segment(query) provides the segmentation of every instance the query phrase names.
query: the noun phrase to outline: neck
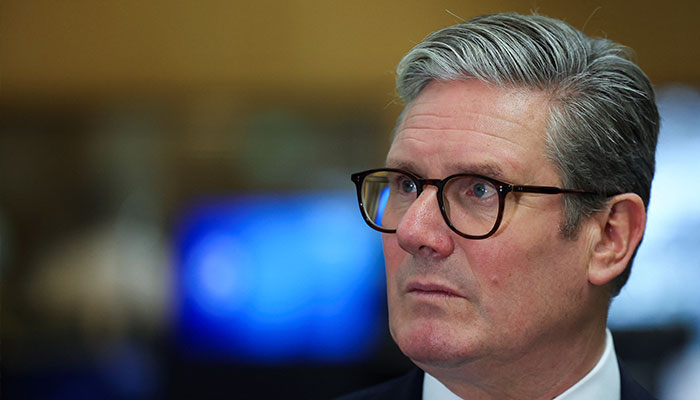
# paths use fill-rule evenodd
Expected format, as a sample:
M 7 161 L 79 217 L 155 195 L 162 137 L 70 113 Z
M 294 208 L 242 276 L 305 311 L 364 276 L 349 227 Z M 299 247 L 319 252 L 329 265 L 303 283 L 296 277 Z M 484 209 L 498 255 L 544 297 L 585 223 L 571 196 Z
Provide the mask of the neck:
M 600 358 L 605 348 L 605 321 L 601 324 L 597 324 L 585 330 L 580 330 L 570 335 L 557 335 L 563 339 L 558 340 L 548 337 L 534 343 L 523 354 L 505 359 L 488 359 L 473 360 L 458 366 L 449 367 L 417 364 L 423 369 L 435 377 L 454 393 L 465 399 L 551 399 L 562 393 L 581 379 L 593 368 Z

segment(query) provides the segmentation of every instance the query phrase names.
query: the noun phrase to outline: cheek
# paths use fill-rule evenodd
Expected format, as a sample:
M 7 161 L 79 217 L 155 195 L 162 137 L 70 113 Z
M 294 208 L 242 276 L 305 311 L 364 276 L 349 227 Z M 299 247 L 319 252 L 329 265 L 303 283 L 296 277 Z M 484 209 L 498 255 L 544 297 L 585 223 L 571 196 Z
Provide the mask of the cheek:
M 474 241 L 464 246 L 467 260 L 473 271 L 472 271 L 480 285 L 484 289 L 508 286 L 513 277 L 514 272 L 523 267 L 519 264 L 523 263 L 521 247 L 517 243 L 512 241 L 505 243 L 493 239 L 489 244 Z M 489 238 L 488 240 L 496 238 Z
M 395 235 L 382 234 L 382 240 L 385 262 L 386 280 L 387 284 L 386 288 L 387 302 L 389 314 L 389 329 L 394 340 L 398 343 L 397 329 L 402 326 L 402 322 L 409 317 L 404 315 L 404 311 L 399 293 L 399 268 L 407 254 L 399 245 Z
M 384 254 L 385 264 L 388 273 L 396 269 L 400 264 L 407 253 L 399 246 L 398 241 L 395 234 L 382 234 L 382 245 Z
M 474 241 L 465 244 L 468 262 L 478 283 L 485 310 L 505 314 L 517 315 L 518 310 L 524 309 L 538 303 L 543 294 L 551 290 L 551 286 L 556 285 L 555 278 L 557 266 L 564 261 L 561 257 L 557 258 L 559 251 L 555 244 L 558 239 L 550 237 L 542 237 L 538 240 L 531 240 L 533 236 L 524 234 L 507 237 L 492 237 L 490 243 L 481 243 Z
M 387 281 L 387 288 L 389 296 L 391 297 L 392 291 L 394 284 L 396 273 L 403 260 L 407 254 L 399 245 L 395 235 L 391 234 L 382 234 L 382 243 L 384 255 Z
M 578 256 L 580 249 L 572 242 L 560 237 L 557 232 L 533 236 L 532 234 L 513 232 L 514 236 L 496 238 L 487 246 L 478 247 L 476 243 L 466 252 L 469 256 L 474 275 L 479 283 L 480 301 L 484 311 L 494 325 L 506 327 L 513 334 L 523 335 L 530 331 L 536 331 L 538 326 L 546 326 L 551 324 L 557 315 L 565 315 L 573 308 L 577 307 L 575 303 L 586 280 Z

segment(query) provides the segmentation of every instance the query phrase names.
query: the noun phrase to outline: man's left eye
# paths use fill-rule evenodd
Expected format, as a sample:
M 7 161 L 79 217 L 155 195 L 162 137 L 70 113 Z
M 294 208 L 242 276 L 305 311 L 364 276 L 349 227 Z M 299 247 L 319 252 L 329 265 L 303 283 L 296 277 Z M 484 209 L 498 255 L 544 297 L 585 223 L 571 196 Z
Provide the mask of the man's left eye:
M 495 188 L 491 185 L 483 182 L 479 182 L 474 184 L 471 191 L 476 198 L 482 199 L 487 198 L 492 196 L 496 193 Z

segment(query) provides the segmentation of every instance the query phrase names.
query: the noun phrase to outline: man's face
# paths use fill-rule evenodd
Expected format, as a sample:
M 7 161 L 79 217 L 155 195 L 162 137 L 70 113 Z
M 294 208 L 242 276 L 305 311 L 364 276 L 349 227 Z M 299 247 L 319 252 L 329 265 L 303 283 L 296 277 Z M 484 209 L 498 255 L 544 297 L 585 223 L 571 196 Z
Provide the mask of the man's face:
M 421 366 L 458 366 L 470 361 L 487 359 L 508 363 L 579 332 L 589 315 L 590 295 L 586 268 L 590 246 L 584 231 L 576 241 L 564 239 L 558 229 L 562 216 L 561 196 L 557 195 L 509 194 L 505 206 L 504 218 L 497 233 L 484 240 L 467 240 L 451 231 L 440 214 L 435 186 L 427 186 L 401 220 L 395 234 L 383 234 L 391 333 L 401 350 Z M 548 113 L 546 98 L 539 92 L 498 88 L 473 80 L 430 84 L 409 107 L 387 156 L 387 166 L 404 169 L 424 178 L 443 178 L 456 173 L 477 173 L 515 184 L 561 186 L 555 167 L 545 157 L 544 142 Z

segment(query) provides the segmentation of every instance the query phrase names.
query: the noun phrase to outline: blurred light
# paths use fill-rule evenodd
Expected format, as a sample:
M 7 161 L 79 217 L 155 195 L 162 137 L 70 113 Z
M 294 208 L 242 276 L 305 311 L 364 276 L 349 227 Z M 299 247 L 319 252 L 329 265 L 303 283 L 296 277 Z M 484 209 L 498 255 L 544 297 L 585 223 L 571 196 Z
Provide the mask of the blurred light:
M 700 340 L 700 292 L 697 288 L 700 277 L 700 258 L 698 251 L 700 240 L 700 188 L 697 181 L 700 174 L 700 93 L 688 87 L 677 86 L 666 88 L 658 92 L 658 101 L 662 124 L 657 150 L 655 178 L 653 182 L 645 236 L 637 254 L 629 281 L 620 294 L 612 303 L 609 324 L 613 329 L 658 327 L 665 325 L 684 325 L 694 330 L 696 341 Z
M 180 230 L 178 250 L 179 264 L 178 305 L 180 342 L 185 352 L 206 357 L 221 356 L 249 362 L 338 361 L 358 361 L 371 353 L 383 326 L 383 270 L 378 235 L 364 225 L 354 197 L 346 194 L 318 192 L 292 195 L 263 195 L 235 197 L 224 203 L 199 205 L 190 210 Z

